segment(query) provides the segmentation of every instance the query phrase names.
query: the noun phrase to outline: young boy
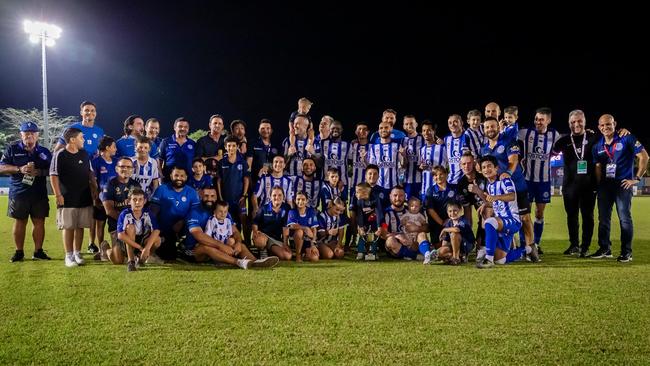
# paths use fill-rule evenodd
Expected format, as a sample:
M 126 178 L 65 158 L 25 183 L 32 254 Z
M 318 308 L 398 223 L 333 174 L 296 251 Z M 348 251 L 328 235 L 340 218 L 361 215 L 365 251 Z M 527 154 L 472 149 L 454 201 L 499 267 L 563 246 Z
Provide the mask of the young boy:
M 440 233 L 446 220 L 448 219 L 447 215 L 446 206 L 447 202 L 455 197 L 455 192 L 451 190 L 447 182 L 447 169 L 441 166 L 437 166 L 432 169 L 433 173 L 434 183 L 428 190 L 426 194 L 426 207 L 429 218 L 429 227 L 431 235 L 431 240 L 437 244 L 439 239 Z
M 219 243 L 226 244 L 224 245 L 232 250 L 225 251 L 225 254 L 240 259 L 245 262 L 237 261 L 237 265 L 244 269 L 248 269 L 248 261 L 252 261 L 253 266 L 258 263 L 256 258 L 242 242 L 242 236 L 228 215 L 229 210 L 228 203 L 224 201 L 216 201 L 214 214 L 206 224 L 204 233 Z M 277 263 L 277 257 L 274 262 Z M 217 249 L 223 251 L 218 247 Z
M 212 186 L 212 180 L 211 176 L 205 173 L 205 164 L 202 158 L 195 158 L 192 162 L 192 176 L 190 176 L 186 184 L 198 191 L 200 191 L 205 188 Z
M 345 215 L 346 206 L 344 201 L 339 196 L 329 202 L 327 208 L 318 217 L 318 221 L 319 225 L 317 234 L 318 238 L 318 247 L 321 258 L 328 259 L 334 258 L 339 259 L 343 258 L 344 254 L 344 234 L 347 223 L 347 218 Z
M 100 192 L 111 178 L 117 175 L 115 167 L 116 163 L 113 159 L 117 150 L 115 140 L 109 136 L 103 136 L 99 143 L 99 155 L 92 160 L 91 164 L 96 177 Z M 88 248 L 88 253 L 99 253 L 99 248 L 95 243 L 95 237 L 100 247 L 104 240 L 105 225 L 107 217 L 103 207 L 100 203 L 93 206 L 93 221 L 90 230 L 90 241 Z
M 464 213 L 462 206 L 457 201 L 451 201 L 447 203 L 447 214 L 449 218 L 445 224 L 443 230 L 441 231 L 440 238 L 442 245 L 438 253 L 438 258 L 451 265 L 458 265 L 462 262 L 461 255 L 466 258 L 469 252 L 473 249 L 475 241 L 475 237 L 471 226 L 463 215 Z
M 465 133 L 468 137 L 470 148 L 472 155 L 476 157 L 480 156 L 480 151 L 482 146 L 485 142 L 485 139 L 481 124 L 482 122 L 482 116 L 479 110 L 474 109 L 469 111 L 467 115 L 467 120 L 469 127 Z
M 152 148 L 152 141 L 146 137 L 141 136 L 137 138 L 135 147 L 136 157 L 133 161 L 134 166 L 133 179 L 140 183 L 141 189 L 150 197 L 160 184 L 160 177 L 157 160 L 149 155 Z
M 134 187 L 129 194 L 129 202 L 130 206 L 123 210 L 118 217 L 117 227 L 118 237 L 117 246 L 107 250 L 112 251 L 118 250 L 119 254 L 115 252 L 112 256 L 108 253 L 109 257 L 114 258 L 120 258 L 122 263 L 126 250 L 127 262 L 127 272 L 135 272 L 138 266 L 144 263 L 161 263 L 161 260 L 152 253 L 160 246 L 161 241 L 159 236 L 160 232 L 155 216 L 149 212 L 149 209 L 145 208 L 146 200 L 146 194 L 140 187 Z
M 499 123 L 501 132 L 499 138 L 504 140 L 508 143 L 516 143 L 518 138 L 519 130 L 517 121 L 518 119 L 518 107 L 514 106 L 509 106 L 504 109 L 504 117 Z
M 320 200 L 321 209 L 326 210 L 330 202 L 337 198 L 341 198 L 344 203 L 347 202 L 347 187 L 340 180 L 340 174 L 339 170 L 335 167 L 330 167 L 327 172 L 327 180 L 324 182 L 319 194 Z
M 379 199 L 375 196 L 371 196 L 371 187 L 367 182 L 361 182 L 355 187 L 355 191 L 357 214 L 356 214 L 358 233 L 357 260 L 362 260 L 373 261 L 377 260 L 377 239 L 379 235 L 379 228 L 381 224 L 380 220 L 382 217 L 382 207 Z M 370 252 L 368 253 L 366 245 L 370 241 Z

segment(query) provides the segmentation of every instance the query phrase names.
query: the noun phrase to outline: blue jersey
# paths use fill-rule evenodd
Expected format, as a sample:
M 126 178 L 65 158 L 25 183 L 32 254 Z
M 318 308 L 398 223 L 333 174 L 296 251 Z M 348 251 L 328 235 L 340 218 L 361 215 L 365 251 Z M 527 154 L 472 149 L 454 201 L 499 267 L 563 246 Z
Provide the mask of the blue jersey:
M 219 219 L 213 215 L 207 222 L 203 231 L 207 235 L 220 242 L 226 243 L 229 238 L 233 236 L 234 233 L 233 228 L 234 224 L 232 220 L 228 217 L 222 220 Z
M 515 122 L 514 124 L 506 126 L 503 131 L 500 132 L 499 135 L 498 139 L 507 145 L 516 143 L 518 138 L 519 129 L 518 122 Z M 488 143 L 487 139 L 484 143 Z
M 202 206 L 198 206 L 191 209 L 187 215 L 185 219 L 186 225 L 186 238 L 184 243 L 185 249 L 192 250 L 196 246 L 198 242 L 191 233 L 191 229 L 198 227 L 203 231 L 211 217 L 213 217 L 212 212 L 205 210 Z
M 456 199 L 455 195 L 456 195 L 455 191 L 451 189 L 448 184 L 443 190 L 439 185 L 435 184 L 428 189 L 426 194 L 425 201 L 425 207 L 428 209 L 433 209 L 444 221 L 448 218 L 446 206 L 449 201 Z
M 259 206 L 271 202 L 271 191 L 274 186 L 279 186 L 283 189 L 285 197 L 285 202 L 290 203 L 293 201 L 294 193 L 295 192 L 292 179 L 287 175 L 277 178 L 271 175 L 264 175 L 259 180 L 255 190 L 255 194 L 258 199 Z
M 250 180 L 250 174 L 247 163 L 244 156 L 240 153 L 236 153 L 237 155 L 234 162 L 232 164 L 229 160 L 228 154 L 225 154 L 223 158 L 219 161 L 218 168 L 218 175 L 220 182 L 222 199 L 232 204 L 237 203 L 244 193 L 244 181 L 247 176 Z
M 350 187 L 353 188 L 358 184 L 365 181 L 365 174 L 366 168 L 368 164 L 369 158 L 369 143 L 361 144 L 355 140 L 350 145 L 350 151 L 348 157 L 351 162 L 352 174 L 351 182 L 350 183 Z
M 447 156 L 445 152 L 445 145 L 439 145 L 435 144 L 429 145 L 425 145 L 420 148 L 419 153 L 418 164 L 423 167 L 422 174 L 421 198 L 423 198 L 430 187 L 434 184 L 433 180 L 432 167 L 439 166 L 447 167 Z
M 380 227 L 384 219 L 382 205 L 379 199 L 375 196 L 370 195 L 370 199 L 361 199 L 356 201 L 357 222 L 356 223 L 358 227 L 364 228 L 368 231 L 375 231 Z
M 289 175 L 294 176 L 302 176 L 302 163 L 304 158 L 312 155 L 305 150 L 309 138 L 300 138 L 296 137 L 295 141 L 296 153 L 288 158 L 289 159 L 287 165 L 286 170 Z M 285 138 L 282 145 L 283 145 L 284 156 L 289 156 L 288 152 L 290 145 L 289 138 Z M 321 146 L 314 142 L 314 148 L 316 153 L 318 154 Z
M 450 134 L 444 138 L 445 150 L 447 157 L 447 161 L 449 166 L 448 183 L 456 185 L 463 175 L 460 163 L 460 160 L 463 153 L 470 150 L 467 136 L 463 133 L 458 138 Z
M 603 179 L 606 179 L 605 168 L 608 163 L 616 163 L 615 180 L 632 179 L 634 176 L 634 163 L 636 155 L 644 149 L 643 145 L 633 136 L 629 135 L 622 137 L 615 135 L 611 145 L 606 144 L 603 136 L 594 146 L 592 150 L 594 163 L 602 165 Z
M 188 138 L 184 144 L 180 145 L 176 142 L 176 135 L 171 136 L 163 139 L 159 147 L 159 158 L 164 161 L 163 169 L 166 174 L 170 173 L 173 167 L 177 167 L 186 169 L 186 172 L 189 176 L 191 173 L 192 161 L 195 155 L 195 142 L 191 139 Z
M 509 166 L 508 157 L 514 155 L 519 156 L 520 150 L 519 146 L 515 143 L 510 144 L 503 140 L 499 139 L 493 148 L 491 148 L 489 142 L 484 145 L 481 152 L 482 156 L 490 155 L 495 157 L 498 163 L 498 175 L 499 175 L 508 170 Z M 527 188 L 522 169 L 520 164 L 517 164 L 516 168 L 511 177 L 518 191 L 525 192 Z
M 391 189 L 397 185 L 398 185 L 398 164 L 399 144 L 396 142 L 390 142 L 386 143 L 370 144 L 370 153 L 369 162 L 378 166 L 379 168 L 379 179 L 377 184 L 387 189 Z
M 157 221 L 154 215 L 147 208 L 143 208 L 139 219 L 138 217 L 137 219 L 130 206 L 121 211 L 117 221 L 117 232 L 120 233 L 126 231 L 128 225 L 133 225 L 135 230 L 135 235 L 145 237 L 150 235 L 154 231 L 159 229 Z
M 404 232 L 401 223 L 401 218 L 407 211 L 403 206 L 400 210 L 396 210 L 391 206 L 385 209 L 384 218 L 384 223 L 386 223 L 388 227 L 388 233 L 399 233 Z
M 128 136 L 124 136 L 117 140 L 116 143 L 117 152 L 116 155 L 118 157 L 127 157 L 131 158 L 135 157 L 135 148 L 136 140 L 134 136 L 130 135 Z M 151 157 L 151 150 L 150 155 Z
M 495 215 L 496 216 L 502 219 L 513 219 L 520 222 L 518 205 L 516 199 L 515 200 L 507 202 L 499 200 L 494 201 L 492 205 Z M 516 193 L 516 189 L 513 182 L 509 177 L 502 180 L 497 180 L 488 184 L 487 191 L 488 195 L 503 195 L 511 193 Z
M 452 220 L 450 219 L 444 223 L 444 228 L 450 228 L 455 227 L 459 229 L 461 237 L 461 242 L 470 243 L 475 243 L 475 238 L 474 233 L 471 226 L 466 219 L 466 218 L 461 216 L 456 220 Z M 445 235 L 445 240 L 450 241 L 449 234 Z
M 304 192 L 307 196 L 308 201 L 308 205 L 311 207 L 317 208 L 319 203 L 320 198 L 320 194 L 322 187 L 323 183 L 321 180 L 314 178 L 310 181 L 305 179 L 302 177 L 293 177 L 294 196 L 298 192 Z
M 34 177 L 32 184 L 23 183 L 24 174 L 18 172 L 11 175 L 11 180 L 9 194 L 9 198 L 25 197 L 29 196 L 30 198 L 43 199 L 47 198 L 46 177 L 49 171 L 52 155 L 48 149 L 37 144 L 31 152 L 26 150 L 22 140 L 7 146 L 0 160 L 0 165 L 11 165 L 19 167 L 26 165 L 30 162 L 34 162 L 34 168 L 40 170 L 40 174 Z
M 98 186 L 100 190 L 107 184 L 109 180 L 117 175 L 116 169 L 117 159 L 112 159 L 111 162 L 107 162 L 101 155 L 96 157 L 91 160 L 91 165 L 97 181 Z
M 170 230 L 174 224 L 180 220 L 184 220 L 192 208 L 200 206 L 200 201 L 197 192 L 192 188 L 188 186 L 184 186 L 181 190 L 177 192 L 170 183 L 165 183 L 157 188 L 150 200 L 151 204 L 159 206 L 158 219 L 162 228 L 166 230 Z
M 321 189 L 320 195 L 321 207 L 322 210 L 326 210 L 328 203 L 332 201 L 337 198 L 341 198 L 345 204 L 348 200 L 348 193 L 347 195 L 348 190 L 347 186 L 343 186 L 340 190 L 338 187 L 331 186 L 329 183 L 325 183 Z
M 553 146 L 560 139 L 560 134 L 555 130 L 550 128 L 544 133 L 540 133 L 534 128 L 527 128 L 519 130 L 518 140 L 522 142 L 523 148 L 522 154 L 524 158 L 525 169 L 525 180 L 533 182 L 550 182 L 551 174 L 550 159 Z
M 419 168 L 419 153 L 421 149 L 425 144 L 424 139 L 421 135 L 417 134 L 413 137 L 406 136 L 402 141 L 401 146 L 405 149 L 406 155 L 404 170 L 405 170 L 405 184 L 422 183 L 422 174 Z
M 305 213 L 301 215 L 296 207 L 290 211 L 289 210 L 286 226 L 290 226 L 292 224 L 298 224 L 296 225 L 312 228 L 318 227 L 317 210 L 311 207 L 307 207 Z
M 292 207 L 285 203 L 282 204 L 277 212 L 273 210 L 272 203 L 268 203 L 261 206 L 260 207 L 253 220 L 253 224 L 257 226 L 259 231 L 276 240 L 282 240 L 282 229 L 287 226 L 288 214 Z
M 323 157 L 323 163 L 322 176 L 324 181 L 327 181 L 327 172 L 329 168 L 336 168 L 339 172 L 340 180 L 345 184 L 347 184 L 347 171 L 346 166 L 350 151 L 350 147 L 347 141 L 334 141 L 328 138 L 321 141 L 320 146 Z
M 393 128 L 390 137 L 392 141 L 397 143 L 400 144 L 402 140 L 406 137 L 406 135 L 403 131 Z M 378 132 L 374 132 L 371 136 L 369 140 L 370 144 L 377 144 L 381 142 L 381 139 Z
M 136 159 L 133 159 L 134 171 L 132 178 L 140 183 L 141 187 L 149 197 L 153 194 L 153 182 L 160 178 L 158 167 L 158 163 L 153 157 L 149 157 L 146 163 L 142 164 Z
M 481 149 L 485 142 L 485 138 L 483 132 L 479 129 L 478 131 L 471 128 L 468 128 L 464 133 L 466 136 L 469 147 L 469 151 L 471 151 L 475 158 L 480 157 Z
M 207 188 L 212 187 L 213 184 L 211 176 L 207 174 L 203 174 L 200 179 L 197 180 L 194 176 L 195 175 L 190 175 L 187 180 L 186 185 L 187 185 L 198 191 Z
M 271 167 L 273 158 L 281 153 L 279 149 L 271 143 L 267 145 L 261 138 L 258 138 L 253 145 L 248 147 L 246 154 L 246 158 L 252 158 L 252 163 L 250 168 L 252 179 L 257 180 L 259 177 L 259 172 L 264 166 Z
M 85 140 L 84 145 L 84 149 L 92 159 L 98 152 L 99 142 L 104 135 L 104 132 L 102 128 L 96 125 L 92 127 L 85 126 L 80 122 L 76 122 L 67 127 L 70 128 L 76 128 L 82 131 Z M 66 143 L 62 136 L 58 141 L 60 144 L 65 145 Z

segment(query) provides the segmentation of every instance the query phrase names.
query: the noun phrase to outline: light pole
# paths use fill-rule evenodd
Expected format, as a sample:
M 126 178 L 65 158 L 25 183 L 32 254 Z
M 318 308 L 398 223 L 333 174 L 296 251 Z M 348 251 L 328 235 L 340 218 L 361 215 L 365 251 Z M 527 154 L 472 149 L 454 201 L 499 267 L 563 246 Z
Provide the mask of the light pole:
M 60 36 L 62 31 L 60 27 L 51 24 L 26 20 L 23 24 L 25 32 L 29 34 L 29 38 L 32 43 L 38 43 L 40 40 L 42 52 L 42 78 L 43 100 L 44 139 L 46 147 L 50 148 L 49 143 L 49 129 L 48 114 L 47 91 L 46 55 L 46 46 L 51 47 L 55 45 L 56 41 Z

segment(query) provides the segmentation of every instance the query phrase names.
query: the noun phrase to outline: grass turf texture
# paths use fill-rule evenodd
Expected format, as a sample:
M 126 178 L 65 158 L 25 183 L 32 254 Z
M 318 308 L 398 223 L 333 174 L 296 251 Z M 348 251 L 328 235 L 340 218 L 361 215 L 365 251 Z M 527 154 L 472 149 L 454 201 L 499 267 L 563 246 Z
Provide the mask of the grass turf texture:
M 622 265 L 613 260 L 592 260 L 563 257 L 567 234 L 561 198 L 555 197 L 546 210 L 543 262 L 535 265 L 519 263 L 490 270 L 477 270 L 471 264 L 458 267 L 389 260 L 372 263 L 358 263 L 351 259 L 310 264 L 283 263 L 273 271 L 247 271 L 209 266 L 177 265 L 153 266 L 131 274 L 125 268 L 87 260 L 87 266 L 72 269 L 64 268 L 61 235 L 55 228 L 53 216 L 47 220 L 45 249 L 55 259 L 49 262 L 31 262 L 33 244 L 28 234 L 25 263 L 8 263 L 13 250 L 10 218 L 0 217 L 0 237 L 5 238 L 0 253 L 0 364 L 204 364 L 227 363 L 262 364 L 382 363 L 401 364 L 648 364 L 650 360 L 650 298 L 648 291 L 650 280 L 650 198 L 635 198 L 632 206 L 635 227 L 634 262 Z M 613 217 L 613 255 L 619 255 L 617 216 Z M 6 212 L 7 197 L 0 197 L 0 211 Z

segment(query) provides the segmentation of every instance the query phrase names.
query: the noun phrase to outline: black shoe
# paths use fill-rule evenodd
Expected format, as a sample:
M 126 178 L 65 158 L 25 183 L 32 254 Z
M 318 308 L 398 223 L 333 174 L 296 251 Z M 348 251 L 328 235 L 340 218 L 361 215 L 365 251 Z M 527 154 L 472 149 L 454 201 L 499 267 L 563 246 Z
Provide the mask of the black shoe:
M 540 255 L 544 254 L 543 250 L 542 250 L 541 246 L 540 246 L 537 244 L 536 243 L 537 247 L 537 251 L 538 255 Z
M 32 258 L 32 260 L 51 260 L 51 259 L 42 249 L 38 249 L 40 250 L 34 252 Z
M 579 253 L 579 248 L 576 246 L 569 246 L 563 253 L 563 254 L 568 256 L 572 256 Z
M 94 254 L 99 252 L 99 247 L 94 244 L 95 243 L 90 243 L 88 246 L 88 253 Z
M 589 258 L 596 259 L 608 258 L 612 258 L 611 250 L 604 250 L 600 248 L 596 251 L 596 252 L 590 255 Z
M 531 262 L 535 263 L 540 261 L 539 256 L 539 250 L 537 246 L 533 244 L 532 246 L 531 244 L 531 252 L 526 255 L 526 259 Z
M 618 262 L 623 263 L 627 263 L 632 261 L 632 257 L 631 254 L 626 254 L 624 255 L 620 255 L 617 259 Z
M 16 250 L 13 256 L 11 257 L 10 262 L 14 262 L 23 261 L 24 257 L 24 251 L 20 250 Z
M 135 261 L 128 261 L 127 266 L 127 271 L 129 272 L 133 272 L 137 270 Z

